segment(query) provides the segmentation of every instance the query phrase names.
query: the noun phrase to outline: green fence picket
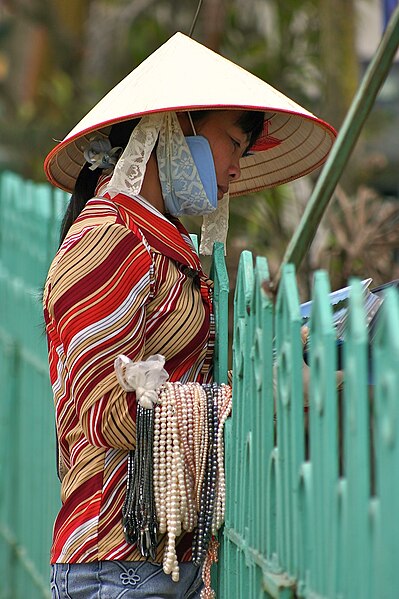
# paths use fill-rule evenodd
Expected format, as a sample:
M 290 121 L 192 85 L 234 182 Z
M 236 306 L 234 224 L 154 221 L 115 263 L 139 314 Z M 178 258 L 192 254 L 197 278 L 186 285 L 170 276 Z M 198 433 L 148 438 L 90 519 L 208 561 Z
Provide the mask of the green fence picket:
M 358 595 L 367 599 L 372 597 L 372 563 L 370 550 L 372 546 L 370 519 L 371 478 L 370 457 L 370 417 L 368 393 L 368 336 L 363 301 L 363 291 L 359 281 L 353 281 L 349 299 L 351 308 L 348 320 L 348 332 L 344 348 L 345 370 L 345 383 L 342 408 L 343 418 L 343 443 L 341 449 L 344 474 L 346 484 L 341 491 L 342 513 L 343 518 L 341 543 L 335 545 L 336 555 L 334 559 L 341 562 L 340 570 L 335 571 L 335 580 L 331 580 L 331 589 L 335 594 L 342 593 L 349 597 Z M 345 563 L 351 561 L 351 569 L 347 568 L 345 576 L 340 576 Z M 352 562 L 351 558 L 355 554 L 358 558 Z
M 379 325 L 374 346 L 374 359 L 375 393 L 373 415 L 373 425 L 375 448 L 375 468 L 376 476 L 375 493 L 378 499 L 378 513 L 375 550 L 373 556 L 375 572 L 374 596 L 380 599 L 388 599 L 396 596 L 399 583 L 399 570 L 398 565 L 399 551 L 398 532 L 396 524 L 396 514 L 399 498 L 399 478 L 396 474 L 399 470 L 399 409 L 398 399 L 399 377 L 399 298 L 395 289 L 387 289 L 379 320 Z
M 336 350 L 335 333 L 332 321 L 332 312 L 328 296 L 330 290 L 326 272 L 317 272 L 315 279 L 310 331 L 310 363 L 311 377 L 310 381 L 309 448 L 313 482 L 310 511 L 313 515 L 312 540 L 313 549 L 309 580 L 310 589 L 327 597 L 328 576 L 331 566 L 329 546 L 333 532 L 333 507 L 335 506 L 334 497 L 338 480 L 338 424 L 336 386 Z
M 280 478 L 278 482 L 281 492 L 277 521 L 279 529 L 277 537 L 277 548 L 278 554 L 288 573 L 293 576 L 298 574 L 298 527 L 297 508 L 299 477 L 299 468 L 304 459 L 304 416 L 302 386 L 302 371 L 303 367 L 302 348 L 300 337 L 301 320 L 298 294 L 294 269 L 290 264 L 284 268 L 276 306 L 276 355 L 277 377 L 277 441 L 279 466 L 278 473 Z
M 257 549 L 262 555 L 266 555 L 266 524 L 264 516 L 264 502 L 258 499 L 265 496 L 267 491 L 265 482 L 267 465 L 266 456 L 270 455 L 274 445 L 274 406 L 273 383 L 273 302 L 267 294 L 267 288 L 269 280 L 268 264 L 264 257 L 256 257 L 255 270 L 254 292 L 251 304 L 251 312 L 254 323 L 252 332 L 251 365 L 252 369 L 250 396 L 252 400 L 248 406 L 252 411 L 251 424 L 252 428 L 253 458 L 253 473 L 250 491 L 253 512 L 252 527 L 249 533 L 249 544 Z M 253 491 L 258 488 L 258 492 Z
M 219 383 L 227 383 L 228 379 L 228 356 L 229 350 L 228 327 L 228 309 L 229 281 L 224 256 L 224 244 L 217 242 L 214 244 L 212 264 L 210 275 L 214 283 L 214 307 L 216 330 L 214 366 L 214 379 Z

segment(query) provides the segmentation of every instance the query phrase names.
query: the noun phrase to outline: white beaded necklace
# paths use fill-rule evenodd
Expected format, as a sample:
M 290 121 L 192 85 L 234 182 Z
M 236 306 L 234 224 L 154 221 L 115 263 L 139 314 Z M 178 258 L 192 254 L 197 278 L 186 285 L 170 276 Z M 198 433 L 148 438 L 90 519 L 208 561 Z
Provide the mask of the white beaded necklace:
M 197 531 L 197 560 L 202 564 L 210 539 L 198 537 L 205 524 L 203 520 L 211 523 L 211 534 L 215 535 L 223 522 L 225 509 L 225 489 L 223 435 L 224 424 L 231 410 L 231 387 L 227 385 L 204 386 L 196 383 L 166 383 L 159 389 L 159 404 L 155 406 L 153 459 L 154 479 L 154 498 L 160 533 L 167 533 L 167 543 L 164 550 L 163 567 L 165 573 L 170 574 L 176 582 L 179 578 L 179 568 L 176 553 L 176 538 L 182 530 L 190 531 L 197 527 L 200 509 L 213 502 L 213 514 L 206 513 L 202 516 L 201 525 Z M 210 457 L 209 422 L 213 422 L 213 433 L 216 440 L 216 458 Z M 206 478 L 213 481 L 213 496 L 206 500 L 203 494 L 210 491 L 204 488 Z M 213 463 L 213 475 L 206 473 L 210 463 Z M 209 414 L 209 401 L 213 401 L 213 416 Z M 212 556 L 215 552 L 215 543 L 212 543 Z

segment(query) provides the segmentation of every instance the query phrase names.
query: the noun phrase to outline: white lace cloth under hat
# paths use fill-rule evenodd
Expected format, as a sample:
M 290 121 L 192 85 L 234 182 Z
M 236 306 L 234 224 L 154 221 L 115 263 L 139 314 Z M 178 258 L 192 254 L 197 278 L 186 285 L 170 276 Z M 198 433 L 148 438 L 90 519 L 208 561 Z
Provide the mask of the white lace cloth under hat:
M 177 173 L 177 177 L 186 178 L 190 192 L 187 201 L 196 202 L 201 205 L 205 192 L 195 164 L 191 156 L 177 117 L 176 113 L 172 112 L 145 115 L 135 127 L 125 148 L 115 167 L 111 178 L 104 191 L 110 194 L 111 198 L 120 193 L 130 196 L 137 196 L 141 191 L 148 161 L 156 144 L 157 159 L 160 172 L 164 174 L 168 169 L 165 165 L 166 161 L 181 154 L 181 146 L 187 146 L 184 155 L 184 161 L 174 160 L 173 167 Z M 214 241 L 219 241 L 225 244 L 227 236 L 228 224 L 228 193 L 218 204 L 218 208 L 213 212 L 204 216 L 201 236 L 200 253 L 207 255 L 212 254 Z

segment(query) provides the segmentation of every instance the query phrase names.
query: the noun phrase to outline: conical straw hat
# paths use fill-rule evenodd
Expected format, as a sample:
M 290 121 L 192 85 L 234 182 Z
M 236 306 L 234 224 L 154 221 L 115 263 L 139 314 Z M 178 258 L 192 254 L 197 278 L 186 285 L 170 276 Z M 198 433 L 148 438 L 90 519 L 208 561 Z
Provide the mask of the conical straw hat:
M 254 153 L 241 159 L 241 178 L 231 183 L 230 196 L 241 195 L 287 182 L 310 172 L 321 165 L 326 159 L 335 137 L 334 129 L 266 83 L 245 70 L 181 33 L 176 33 L 110 91 L 47 156 L 44 166 L 47 177 L 53 184 L 69 192 L 73 190 L 77 176 L 85 162 L 83 152 L 94 132 L 109 133 L 109 126 L 117 122 L 139 117 L 145 114 L 166 111 L 184 111 L 190 109 L 217 109 L 258 110 L 267 112 L 263 135 L 252 149 Z

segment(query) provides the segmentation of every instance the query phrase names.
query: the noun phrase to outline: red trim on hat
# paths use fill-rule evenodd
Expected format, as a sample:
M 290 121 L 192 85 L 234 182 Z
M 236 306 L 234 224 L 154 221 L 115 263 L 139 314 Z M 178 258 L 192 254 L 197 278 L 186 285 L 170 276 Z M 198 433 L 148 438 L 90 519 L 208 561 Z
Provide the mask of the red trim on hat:
M 80 138 L 84 136 L 120 122 L 143 117 L 148 114 L 153 114 L 163 112 L 180 112 L 194 110 L 236 110 L 241 111 L 250 110 L 254 110 L 262 112 L 277 112 L 296 116 L 317 122 L 336 138 L 337 132 L 330 124 L 311 114 L 305 114 L 291 110 L 278 110 L 274 107 L 257 106 L 249 105 L 206 105 L 178 106 L 147 111 L 140 113 L 136 113 L 105 121 L 78 132 L 70 137 L 66 138 L 51 150 L 45 159 L 44 164 L 44 170 L 48 179 L 52 184 L 69 192 L 65 187 L 61 187 L 60 183 L 54 179 L 50 171 L 50 163 L 61 149 Z M 265 121 L 264 132 L 250 150 L 258 152 L 270 149 L 280 144 L 281 140 L 268 135 L 268 121 Z

